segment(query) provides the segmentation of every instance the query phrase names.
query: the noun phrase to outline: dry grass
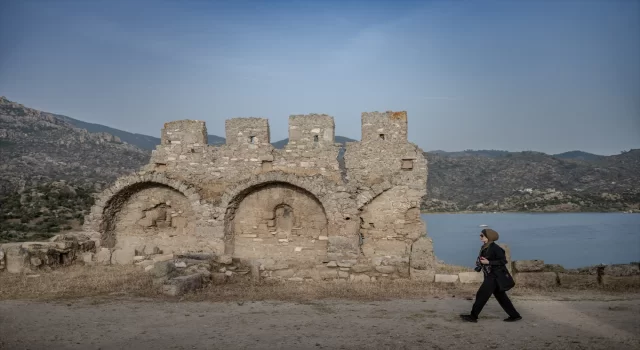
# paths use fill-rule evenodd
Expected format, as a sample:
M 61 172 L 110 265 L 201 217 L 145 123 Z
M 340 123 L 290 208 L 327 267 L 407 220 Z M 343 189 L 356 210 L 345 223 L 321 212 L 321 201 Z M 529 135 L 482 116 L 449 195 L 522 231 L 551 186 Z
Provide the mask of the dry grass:
M 475 272 L 472 268 L 464 266 L 453 265 L 445 264 L 438 264 L 436 267 L 436 273 L 441 274 L 458 274 L 462 272 Z
M 211 286 L 189 295 L 185 299 L 195 301 L 249 301 L 272 300 L 306 302 L 316 300 L 340 299 L 345 300 L 370 301 L 442 297 L 472 297 L 475 293 L 476 286 L 446 285 L 412 281 L 408 280 L 398 280 L 370 283 L 350 283 L 345 281 L 337 282 L 326 281 L 297 283 L 283 282 L 275 282 L 255 284 L 245 283 Z
M 125 295 L 145 297 L 151 297 L 158 296 L 158 291 L 153 287 L 150 275 L 133 266 L 120 267 L 100 266 L 90 267 L 77 265 L 49 272 L 43 272 L 36 275 L 28 275 L 0 273 L 0 300 L 13 299 L 49 299 L 72 298 L 113 295 Z
M 67 299 L 108 296 L 147 297 L 162 300 L 178 300 L 222 302 L 227 301 L 235 302 L 269 300 L 307 302 L 315 300 L 334 299 L 365 301 L 400 299 L 415 299 L 451 297 L 474 299 L 478 284 L 453 285 L 429 283 L 407 280 L 383 281 L 368 283 L 328 282 L 264 282 L 256 284 L 249 282 L 240 282 L 223 285 L 212 285 L 179 298 L 164 297 L 153 285 L 150 275 L 133 266 L 72 266 L 49 272 L 43 272 L 35 276 L 4 273 L 0 273 L 0 300 L 21 299 L 44 300 Z M 565 294 L 585 293 L 592 295 L 602 293 L 617 295 L 627 292 L 638 292 L 638 290 L 621 290 L 601 289 L 586 291 L 573 290 L 562 288 L 538 289 L 516 286 L 509 294 L 517 297 L 558 296 Z

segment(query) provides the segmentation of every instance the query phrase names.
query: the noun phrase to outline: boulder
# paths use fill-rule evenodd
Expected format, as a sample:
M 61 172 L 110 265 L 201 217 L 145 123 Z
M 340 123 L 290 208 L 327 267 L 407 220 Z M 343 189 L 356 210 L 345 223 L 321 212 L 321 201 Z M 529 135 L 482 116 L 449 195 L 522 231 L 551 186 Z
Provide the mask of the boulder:
M 518 260 L 513 263 L 516 272 L 542 272 L 544 269 L 545 265 L 543 260 Z
M 199 273 L 189 275 L 176 277 L 166 281 L 162 287 L 162 293 L 166 295 L 173 296 L 179 296 L 191 291 L 197 290 L 203 286 L 203 276 Z
M 479 284 L 483 282 L 484 280 L 484 274 L 481 272 L 463 272 L 458 274 L 459 279 L 460 283 L 467 284 Z
M 543 288 L 556 287 L 558 283 L 557 280 L 557 274 L 554 272 L 521 272 L 516 274 L 514 278 L 517 284 L 521 286 L 531 287 L 536 288 Z
M 174 273 L 176 270 L 176 268 L 173 262 L 169 261 L 162 261 L 160 262 L 156 262 L 153 266 L 153 267 L 150 271 L 153 277 L 158 278 L 162 278 L 167 276 L 171 277 Z

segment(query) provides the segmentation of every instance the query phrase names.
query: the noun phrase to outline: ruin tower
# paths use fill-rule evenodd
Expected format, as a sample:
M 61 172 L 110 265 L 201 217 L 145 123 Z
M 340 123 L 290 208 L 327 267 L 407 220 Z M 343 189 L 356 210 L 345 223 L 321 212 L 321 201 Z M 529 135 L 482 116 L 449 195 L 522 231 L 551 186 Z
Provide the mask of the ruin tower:
M 367 142 L 376 140 L 381 141 L 388 141 L 398 143 L 404 143 L 408 142 L 407 136 L 408 134 L 408 125 L 407 112 L 405 111 L 392 112 L 391 110 L 386 112 L 366 112 L 361 114 L 362 130 L 362 142 Z
M 225 123 L 226 145 L 232 146 L 249 145 L 263 145 L 270 144 L 270 131 L 268 119 L 264 118 L 259 118 L 251 117 L 249 118 L 234 118 L 226 120 Z
M 329 146 L 334 146 L 335 132 L 335 127 L 334 118 L 325 114 L 310 114 L 308 115 L 291 115 L 289 118 L 289 141 L 288 145 L 295 148 L 325 148 Z

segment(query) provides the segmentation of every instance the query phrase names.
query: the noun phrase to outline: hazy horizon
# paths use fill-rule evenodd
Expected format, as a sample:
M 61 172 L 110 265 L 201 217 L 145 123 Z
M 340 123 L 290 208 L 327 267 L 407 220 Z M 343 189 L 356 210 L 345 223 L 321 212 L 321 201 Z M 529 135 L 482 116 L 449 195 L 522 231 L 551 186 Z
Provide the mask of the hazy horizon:
M 480 149 L 518 151 L 531 150 L 554 154 L 577 150 L 610 156 L 640 146 L 640 1 L 559 1 L 555 2 L 447 1 L 332 1 L 319 3 L 288 1 L 257 2 L 247 1 L 184 2 L 172 1 L 55 1 L 30 0 L 5 3 L 0 14 L 0 38 L 4 47 L 0 55 L 0 95 L 26 106 L 130 132 L 159 137 L 163 122 L 180 119 L 206 120 L 209 134 L 224 137 L 224 120 L 235 117 L 264 117 L 270 120 L 272 142 L 286 138 L 289 114 L 326 113 L 335 117 L 337 135 L 360 140 L 360 113 L 366 111 L 407 110 L 409 118 L 409 139 L 426 151 Z

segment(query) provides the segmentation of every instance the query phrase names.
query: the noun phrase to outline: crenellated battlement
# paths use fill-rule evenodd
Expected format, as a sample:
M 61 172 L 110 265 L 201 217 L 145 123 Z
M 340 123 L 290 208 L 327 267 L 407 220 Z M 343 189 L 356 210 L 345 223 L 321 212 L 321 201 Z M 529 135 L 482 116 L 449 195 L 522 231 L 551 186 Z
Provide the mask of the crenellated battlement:
M 335 140 L 335 122 L 333 117 L 325 114 L 310 114 L 306 115 L 289 115 L 289 140 L 288 147 L 293 148 L 306 148 L 310 149 L 334 146 Z M 387 111 L 385 112 L 363 112 L 361 118 L 362 142 L 378 141 L 397 142 L 407 142 L 408 123 L 406 111 Z M 246 118 L 232 118 L 225 121 L 226 146 L 255 145 L 254 148 L 271 143 L 269 120 L 265 118 L 248 117 Z M 166 123 L 162 131 L 162 145 L 191 144 L 207 145 L 207 131 L 205 122 L 194 120 L 179 120 Z

